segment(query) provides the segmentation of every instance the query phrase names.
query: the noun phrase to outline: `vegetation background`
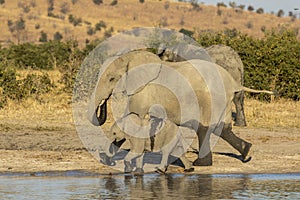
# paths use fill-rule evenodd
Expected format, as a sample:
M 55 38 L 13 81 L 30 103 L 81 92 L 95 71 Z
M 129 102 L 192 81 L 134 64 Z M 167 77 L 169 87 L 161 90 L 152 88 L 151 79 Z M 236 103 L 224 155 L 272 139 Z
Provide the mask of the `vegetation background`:
M 27 0 L 23 1 L 13 0 L 0 0 L 0 91 L 0 128 L 5 130 L 14 127 L 30 126 L 36 129 L 40 129 L 47 126 L 57 128 L 67 127 L 72 123 L 71 100 L 73 86 L 77 71 L 85 56 L 103 39 L 119 32 L 137 27 L 153 26 L 174 29 L 180 31 L 193 37 L 204 47 L 214 44 L 226 44 L 236 50 L 240 55 L 245 67 L 245 85 L 252 88 L 259 89 L 276 90 L 281 95 L 274 100 L 266 95 L 253 95 L 246 99 L 246 113 L 250 126 L 269 127 L 279 126 L 300 128 L 299 102 L 300 98 L 300 21 L 297 17 L 297 13 L 291 12 L 284 16 L 282 9 L 271 14 L 265 14 L 263 8 L 254 8 L 250 5 L 238 5 L 232 1 L 229 6 L 219 2 L 216 6 L 210 6 L 199 4 L 194 1 L 184 2 L 175 2 L 152 0 L 67 0 L 63 1 L 51 0 Z M 23 120 L 15 120 L 21 116 Z

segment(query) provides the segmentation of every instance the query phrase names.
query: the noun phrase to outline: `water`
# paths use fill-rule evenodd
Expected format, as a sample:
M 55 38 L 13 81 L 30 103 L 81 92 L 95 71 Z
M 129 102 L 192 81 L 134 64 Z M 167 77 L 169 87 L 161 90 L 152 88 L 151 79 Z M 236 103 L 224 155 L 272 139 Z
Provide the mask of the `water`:
M 0 199 L 7 200 L 24 200 L 41 199 L 45 200 L 58 199 L 68 200 L 83 199 L 173 199 L 264 199 L 300 199 L 300 174 L 227 174 L 205 175 L 195 175 L 173 174 L 166 175 L 152 174 L 146 174 L 143 176 L 121 175 L 108 175 L 90 174 L 73 171 L 74 172 L 56 173 L 37 173 L 33 176 L 28 174 L 10 174 L 0 175 Z

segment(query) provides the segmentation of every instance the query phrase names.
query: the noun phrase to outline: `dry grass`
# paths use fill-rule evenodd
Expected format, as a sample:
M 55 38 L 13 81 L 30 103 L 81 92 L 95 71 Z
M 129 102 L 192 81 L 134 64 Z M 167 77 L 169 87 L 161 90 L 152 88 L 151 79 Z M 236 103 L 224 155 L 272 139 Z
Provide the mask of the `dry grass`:
M 42 98 L 44 102 L 39 102 L 33 99 L 29 99 L 22 102 L 9 101 L 8 106 L 0 110 L 0 130 L 21 130 L 25 129 L 44 130 L 74 129 L 72 114 L 71 97 L 65 94 L 48 94 Z M 295 102 L 287 100 L 278 100 L 272 103 L 266 103 L 251 99 L 246 99 L 245 104 L 245 111 L 247 122 L 249 127 L 262 128 L 267 128 L 271 130 L 278 128 L 291 128 L 300 129 L 300 102 Z
M 269 128 L 271 129 L 280 127 L 285 128 L 300 128 L 300 102 L 297 102 L 289 100 L 282 100 L 284 99 L 277 100 L 271 103 L 259 102 L 261 101 L 250 99 L 246 99 L 245 104 L 245 113 L 248 124 L 248 126 L 253 127 L 258 127 Z
M 31 7 L 29 12 L 25 14 L 22 7 L 18 6 L 19 2 L 25 5 L 30 5 L 31 0 L 26 0 L 22 1 L 16 0 L 10 0 L 0 7 L 0 20 L 5 23 L 0 23 L 0 37 L 3 43 L 10 41 L 17 42 L 16 36 L 11 33 L 7 25 L 7 20 L 16 21 L 21 15 L 26 22 L 26 29 L 21 34 L 21 42 L 28 41 L 37 42 L 40 36 L 40 32 L 43 31 L 48 34 L 48 39 L 53 39 L 53 34 L 58 31 L 62 34 L 64 39 L 74 39 L 78 40 L 80 44 L 84 44 L 86 39 L 92 40 L 103 36 L 105 29 L 93 35 L 87 35 L 87 28 L 90 26 L 94 27 L 101 19 L 106 23 L 108 28 L 113 27 L 115 33 L 137 27 L 147 27 L 160 26 L 177 30 L 183 28 L 196 31 L 203 30 L 224 30 L 226 27 L 230 29 L 235 28 L 240 31 L 257 37 L 263 36 L 261 29 L 263 26 L 268 29 L 284 25 L 293 28 L 300 28 L 300 20 L 292 21 L 290 17 L 279 18 L 270 14 L 260 14 L 246 11 L 238 12 L 233 9 L 227 8 L 221 8 L 221 15 L 217 15 L 217 7 L 205 5 L 201 5 L 201 10 L 198 11 L 193 9 L 190 3 L 174 2 L 169 2 L 168 8 L 165 6 L 167 1 L 152 0 L 148 0 L 140 4 L 138 0 L 120 0 L 116 6 L 111 6 L 110 1 L 106 1 L 100 6 L 93 4 L 92 0 L 80 0 L 74 5 L 70 2 L 68 2 L 69 11 L 65 14 L 60 11 L 64 1 L 54 1 L 54 14 L 65 18 L 63 19 L 48 17 L 47 13 L 48 1 L 44 0 L 35 1 L 36 7 Z M 76 17 L 82 17 L 82 25 L 74 27 L 67 19 L 70 14 Z M 35 27 L 37 24 L 41 25 L 39 29 Z
M 45 95 L 38 101 L 31 98 L 21 102 L 9 101 L 7 106 L 0 110 L 0 130 L 8 131 L 11 130 L 24 130 L 28 129 L 39 130 L 53 130 L 70 129 L 74 128 L 72 115 L 71 96 L 64 94 L 52 94 L 54 93 Z

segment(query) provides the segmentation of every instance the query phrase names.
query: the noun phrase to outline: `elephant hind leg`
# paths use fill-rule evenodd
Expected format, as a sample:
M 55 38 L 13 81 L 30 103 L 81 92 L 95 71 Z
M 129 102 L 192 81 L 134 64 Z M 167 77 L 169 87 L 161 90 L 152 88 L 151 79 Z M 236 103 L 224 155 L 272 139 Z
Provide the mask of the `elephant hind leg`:
M 240 91 L 235 93 L 233 101 L 235 105 L 236 110 L 236 114 L 235 121 L 234 125 L 237 126 L 243 127 L 246 126 L 246 123 L 244 111 L 244 91 Z
M 226 124 L 228 125 L 225 125 L 222 131 L 221 138 L 225 140 L 227 142 L 238 151 L 240 152 L 242 157 L 242 161 L 244 161 L 246 158 L 249 152 L 252 145 L 251 143 L 247 142 L 244 140 L 238 137 L 232 132 L 232 128 L 231 124 Z

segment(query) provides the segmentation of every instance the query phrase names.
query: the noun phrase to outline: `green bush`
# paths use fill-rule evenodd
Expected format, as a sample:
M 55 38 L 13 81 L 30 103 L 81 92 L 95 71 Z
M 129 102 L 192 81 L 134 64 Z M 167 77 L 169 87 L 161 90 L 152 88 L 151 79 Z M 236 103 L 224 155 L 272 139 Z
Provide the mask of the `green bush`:
M 73 41 L 63 42 L 57 40 L 51 41 L 40 44 L 27 43 L 16 45 L 14 44 L 9 47 L 5 49 L 0 49 L 0 61 L 4 59 L 4 58 L 10 62 L 18 69 L 43 69 L 50 70 L 55 68 L 61 65 L 68 60 L 73 48 L 77 48 L 77 42 Z
M 232 47 L 240 56 L 244 65 L 245 86 L 256 89 L 277 90 L 282 97 L 300 101 L 300 44 L 294 31 L 282 28 L 278 30 L 264 30 L 265 36 L 261 39 L 251 37 L 236 30 L 212 31 L 204 31 L 198 34 L 197 40 L 202 46 L 206 47 L 215 44 L 223 44 Z M 61 82 L 65 85 L 64 91 L 72 93 L 73 89 L 74 81 L 78 71 L 85 57 L 101 40 L 87 44 L 86 49 L 79 49 L 76 41 L 61 42 L 56 40 L 38 44 L 27 43 L 16 45 L 12 45 L 6 48 L 0 48 L 0 107 L 4 105 L 7 98 L 16 99 L 20 99 L 25 98 L 29 95 L 38 95 L 48 91 L 54 86 L 50 86 L 51 81 L 45 75 L 41 76 L 31 75 L 22 80 L 17 80 L 16 69 L 58 69 L 62 74 Z M 260 94 L 248 94 L 251 96 L 263 100 L 269 100 L 271 96 Z
M 3 63 L 0 63 L 0 108 L 2 108 L 6 103 L 8 98 L 17 99 L 19 99 L 20 98 L 19 93 L 19 82 L 16 77 L 16 72 L 13 68 L 5 66 Z
M 257 39 L 241 33 L 235 30 L 227 30 L 219 32 L 208 31 L 200 33 L 198 41 L 201 45 L 206 47 L 215 44 L 223 44 L 232 47 L 240 56 L 244 65 L 245 86 L 257 89 L 261 89 L 274 90 L 278 91 L 281 97 L 287 98 L 295 100 L 300 100 L 300 43 L 297 39 L 297 36 L 294 30 L 290 30 L 283 28 L 281 29 L 265 31 L 265 36 L 261 39 Z M 269 100 L 271 96 L 260 94 L 248 94 L 262 100 Z
M 50 92 L 55 85 L 51 81 L 48 74 L 45 73 L 41 75 L 29 74 L 23 79 L 18 80 L 16 70 L 2 62 L 0 64 L 0 108 L 3 108 L 7 102 L 8 99 L 16 100 L 20 100 L 25 99 L 29 97 L 33 97 L 37 99 L 40 95 L 45 93 Z
M 25 98 L 35 95 L 37 97 L 42 94 L 50 92 L 55 85 L 52 83 L 50 79 L 48 74 L 44 73 L 42 75 L 30 74 L 27 75 L 25 79 L 22 80 L 20 85 L 22 89 L 21 91 L 22 93 L 22 97 Z

